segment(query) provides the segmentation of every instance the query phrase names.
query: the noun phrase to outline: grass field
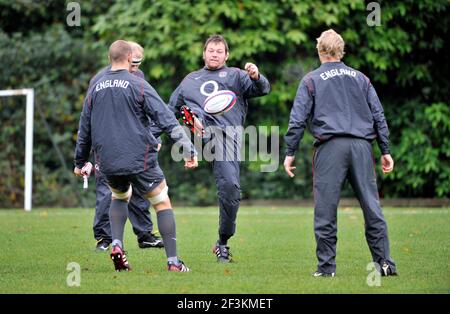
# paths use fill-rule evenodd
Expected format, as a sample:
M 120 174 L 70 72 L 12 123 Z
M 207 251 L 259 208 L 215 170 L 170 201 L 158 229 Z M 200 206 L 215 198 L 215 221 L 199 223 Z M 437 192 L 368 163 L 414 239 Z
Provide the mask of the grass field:
M 0 293 L 161 293 L 180 294 L 203 293 L 211 294 L 248 293 L 292 294 L 307 293 L 450 293 L 450 208 L 436 209 L 412 208 L 405 209 L 385 208 L 384 212 L 388 222 L 392 255 L 398 266 L 399 277 L 382 278 L 380 286 L 370 286 L 365 282 L 369 272 L 366 267 L 371 260 L 369 251 L 365 241 L 362 214 L 359 208 L 344 208 L 339 210 L 338 227 L 337 278 L 313 278 L 311 274 L 316 266 L 312 208 L 267 207 L 269 208 L 242 207 L 238 216 L 237 235 L 229 242 L 236 262 L 231 264 L 217 264 L 210 248 L 216 240 L 218 210 L 214 208 L 176 208 L 179 254 L 191 269 L 191 273 L 170 273 L 166 271 L 166 261 L 163 249 L 139 249 L 128 222 L 125 241 L 133 271 L 116 273 L 107 253 L 96 253 L 93 249 L 95 245 L 92 234 L 93 209 L 38 209 L 28 213 L 21 210 L 0 210 L 0 242 L 3 248 L 0 258 Z M 70 262 L 77 262 L 81 268 L 81 283 L 79 287 L 67 287 L 66 278 L 71 272 L 65 269 Z

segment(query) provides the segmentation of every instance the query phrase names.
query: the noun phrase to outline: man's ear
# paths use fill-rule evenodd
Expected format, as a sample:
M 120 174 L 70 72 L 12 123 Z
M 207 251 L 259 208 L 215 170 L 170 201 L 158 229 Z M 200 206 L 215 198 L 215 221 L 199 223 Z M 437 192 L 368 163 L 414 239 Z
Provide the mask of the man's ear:
M 226 56 L 225 61 L 227 61 L 229 57 L 229 52 L 227 52 Z
M 127 60 L 130 65 L 132 61 L 132 55 L 131 52 L 128 56 Z

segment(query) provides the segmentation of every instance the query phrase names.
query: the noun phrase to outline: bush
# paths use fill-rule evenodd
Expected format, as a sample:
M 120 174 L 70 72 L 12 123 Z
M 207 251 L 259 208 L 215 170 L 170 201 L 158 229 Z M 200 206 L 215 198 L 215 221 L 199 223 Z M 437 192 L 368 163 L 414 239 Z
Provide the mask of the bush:
M 35 206 L 76 206 L 82 204 L 80 200 L 80 186 L 72 175 L 74 143 L 78 127 L 78 121 L 82 106 L 84 94 L 91 76 L 98 68 L 98 55 L 92 48 L 84 44 L 83 40 L 71 37 L 62 27 L 55 25 L 42 34 L 33 33 L 24 38 L 19 32 L 9 35 L 0 32 L 0 57 L 4 64 L 13 65 L 20 63 L 21 67 L 13 66 L 2 66 L 0 78 L 1 89 L 35 88 L 35 109 L 33 187 L 33 202 Z M 0 207 L 19 207 L 23 205 L 23 195 L 25 114 L 25 97 L 2 97 L 0 118 L 2 125 L 0 136 L 0 165 L 1 169 L 0 182 Z M 93 198 L 90 194 L 91 205 Z

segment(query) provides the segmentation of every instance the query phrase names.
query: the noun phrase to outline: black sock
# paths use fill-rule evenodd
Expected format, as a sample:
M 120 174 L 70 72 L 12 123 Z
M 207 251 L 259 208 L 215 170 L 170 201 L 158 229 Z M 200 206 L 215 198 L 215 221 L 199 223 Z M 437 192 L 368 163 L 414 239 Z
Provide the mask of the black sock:
M 167 258 L 172 258 L 177 257 L 176 234 L 176 226 L 175 221 L 174 214 L 172 209 L 163 209 L 165 210 L 158 211 L 157 214 L 158 228 L 161 235 L 163 239 L 164 246 Z
M 220 234 L 219 237 L 218 244 L 221 245 L 227 245 L 227 243 L 229 239 L 231 236 L 223 234 Z
M 128 204 L 125 200 L 113 199 L 111 202 L 109 214 L 110 218 L 111 232 L 112 239 L 113 241 L 113 245 L 119 244 L 119 246 L 123 248 L 123 237 L 125 225 L 128 215 Z

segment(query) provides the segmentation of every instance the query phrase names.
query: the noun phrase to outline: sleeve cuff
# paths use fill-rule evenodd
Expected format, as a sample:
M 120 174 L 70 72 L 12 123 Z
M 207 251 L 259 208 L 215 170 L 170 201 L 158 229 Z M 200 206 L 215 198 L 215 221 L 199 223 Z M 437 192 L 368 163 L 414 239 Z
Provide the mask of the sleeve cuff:
M 253 82 L 260 82 L 261 80 L 261 74 L 258 74 L 258 78 L 255 80 L 252 79 Z
M 388 146 L 386 145 L 382 145 L 381 147 L 380 145 L 380 150 L 382 154 L 383 155 L 390 154 L 390 150 Z
M 83 167 L 85 163 L 86 162 L 80 162 L 82 163 L 78 162 L 73 163 L 75 164 L 75 167 L 80 169 L 83 168 Z
M 293 149 L 287 148 L 289 149 L 286 149 L 285 155 L 288 156 L 295 156 L 296 151 Z

